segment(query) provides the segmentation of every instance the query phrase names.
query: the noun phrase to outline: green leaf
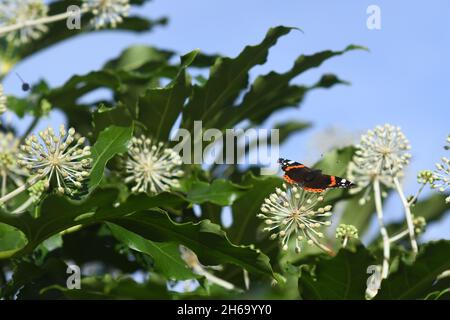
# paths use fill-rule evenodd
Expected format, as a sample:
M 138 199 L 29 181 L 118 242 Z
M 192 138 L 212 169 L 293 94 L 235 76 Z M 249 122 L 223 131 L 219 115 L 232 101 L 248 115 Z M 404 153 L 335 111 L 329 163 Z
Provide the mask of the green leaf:
M 446 240 L 442 240 L 437 242 L 432 242 L 421 246 L 420 251 L 413 264 L 409 264 L 404 261 L 401 261 L 397 271 L 391 274 L 388 279 L 383 281 L 381 285 L 381 289 L 375 299 L 424 299 L 430 293 L 436 290 L 434 283 L 439 275 L 443 272 L 450 269 L 450 241 Z M 446 288 L 450 287 L 450 278 L 448 277 L 440 280 L 438 283 L 440 288 Z
M 100 183 L 103 177 L 105 167 L 108 161 L 117 154 L 127 152 L 129 142 L 132 137 L 133 131 L 133 127 L 123 127 L 111 126 L 101 132 L 96 142 L 91 150 L 92 154 L 93 162 L 89 183 L 89 189 L 92 190 L 96 188 Z
M 60 291 L 67 299 L 82 300 L 126 300 L 131 299 L 136 300 L 159 299 L 169 299 L 170 296 L 166 288 L 163 284 L 148 282 L 141 284 L 126 276 L 121 276 L 117 278 L 114 278 L 110 275 L 106 275 L 101 277 L 83 277 L 81 281 L 81 289 L 77 289 L 71 290 L 59 285 L 50 286 L 40 291 L 43 293 L 50 293 L 54 291 Z
M 18 229 L 3 223 L 0 223 L 0 260 L 3 259 L 9 258 L 26 245 L 27 241 L 24 233 L 19 230 Z
M 192 183 L 187 191 L 186 199 L 193 203 L 200 204 L 208 202 L 222 206 L 227 206 L 231 205 L 239 198 L 244 195 L 248 187 L 235 184 L 227 180 L 221 179 L 216 179 L 210 184 L 206 182 L 198 181 L 191 182 Z
M 360 236 L 366 232 L 368 228 L 372 218 L 375 211 L 375 203 L 373 197 L 363 205 L 359 204 L 361 194 L 356 194 L 350 199 L 346 202 L 344 211 L 338 224 L 343 224 L 352 225 L 356 227 Z
M 268 55 L 269 49 L 276 44 L 277 40 L 291 31 L 291 28 L 280 26 L 269 30 L 265 38 L 259 45 L 253 46 L 247 46 L 235 59 L 227 58 L 219 58 L 211 69 L 209 78 L 204 86 L 195 86 L 193 96 L 186 107 L 183 122 L 185 128 L 191 128 L 193 121 L 203 121 L 209 124 L 218 112 L 222 112 L 229 106 L 233 105 L 234 100 L 238 97 L 241 91 L 247 87 L 249 74 L 248 73 L 254 66 L 265 63 Z
M 93 71 L 84 75 L 74 75 L 61 87 L 52 90 L 45 96 L 52 104 L 61 108 L 64 110 L 68 108 L 67 106 L 73 106 L 79 98 L 101 87 L 119 91 L 121 86 L 121 81 L 115 72 L 111 70 L 102 70 L 98 71 Z
M 300 294 L 303 299 L 310 300 L 316 299 L 325 300 L 348 300 L 365 299 L 366 284 L 369 276 L 366 269 L 371 265 L 375 265 L 376 261 L 363 246 L 358 246 L 356 253 L 342 248 L 334 258 L 320 256 L 314 270 L 314 276 L 303 270 L 298 282 Z
M 172 194 L 164 193 L 151 197 L 143 194 L 129 197 L 126 202 L 117 207 L 112 207 L 117 200 L 118 193 L 117 189 L 98 189 L 93 192 L 83 201 L 72 201 L 57 195 L 52 195 L 46 198 L 43 202 L 40 209 L 40 217 L 34 218 L 27 214 L 19 215 L 13 215 L 0 211 L 0 222 L 15 227 L 23 232 L 28 240 L 27 245 L 14 255 L 19 256 L 30 253 L 40 244 L 48 238 L 72 227 L 79 225 L 86 225 L 108 221 L 113 218 L 123 216 L 137 211 L 159 207 L 171 207 L 175 208 L 180 207 L 184 200 L 178 196 Z
M 89 22 L 92 17 L 92 14 L 82 14 L 82 24 L 81 29 L 69 30 L 66 25 L 66 20 L 62 20 L 48 25 L 49 29 L 39 40 L 31 42 L 20 47 L 19 51 L 16 55 L 16 59 L 23 59 L 27 57 L 51 46 L 84 33 L 93 32 L 101 32 L 109 30 L 107 29 L 103 29 L 95 30 L 89 26 Z M 152 21 L 142 18 L 133 16 L 131 17 L 125 17 L 122 23 L 118 24 L 116 30 L 139 32 L 148 31 L 159 25 L 164 25 L 168 22 L 166 18 L 162 18 L 157 20 Z M 59 14 L 66 12 L 68 7 L 72 5 L 77 5 L 81 7 L 81 1 L 63 0 L 65 1 L 52 2 L 49 6 L 48 16 Z M 132 1 L 132 3 L 138 4 L 142 4 L 144 1 Z
M 157 242 L 173 242 L 184 245 L 195 252 L 203 265 L 214 265 L 231 263 L 241 267 L 248 271 L 272 277 L 275 276 L 269 263 L 269 258 L 258 250 L 252 248 L 248 246 L 241 246 L 233 245 L 228 239 L 224 231 L 217 225 L 212 223 L 208 220 L 203 220 L 197 223 L 177 223 L 171 220 L 166 213 L 158 211 L 148 211 L 137 213 L 116 219 L 112 219 L 111 222 L 139 235 L 146 239 Z
M 140 68 L 145 65 L 149 63 L 156 62 L 165 62 L 169 60 L 174 54 L 173 52 L 142 45 L 136 45 L 130 47 L 126 49 L 116 58 L 109 61 L 104 65 L 104 69 L 116 69 L 128 71 L 132 71 Z
M 257 226 L 261 224 L 261 220 L 255 216 L 260 212 L 260 208 L 263 203 L 265 198 L 272 193 L 275 192 L 275 188 L 281 186 L 282 180 L 278 177 L 269 176 L 265 177 L 256 177 L 250 173 L 245 175 L 241 183 L 243 185 L 248 186 L 252 188 L 245 194 L 245 196 L 236 201 L 232 207 L 233 219 L 233 223 L 229 231 L 230 239 L 236 243 L 244 243 L 246 244 L 255 243 L 257 239 Z
M 186 74 L 185 69 L 190 65 L 199 51 L 195 50 L 182 57 L 182 62 L 181 69 L 177 77 L 165 88 L 156 88 L 148 89 L 138 102 L 139 108 L 138 118 L 140 122 L 144 124 L 150 135 L 159 141 L 165 141 L 169 138 L 169 134 L 174 124 L 184 107 L 185 101 L 189 96 L 191 89 L 190 82 Z
M 421 216 L 425 218 L 427 223 L 438 221 L 443 218 L 450 210 L 450 203 L 446 203 L 445 199 L 447 196 L 443 194 L 437 193 L 439 194 L 434 194 L 425 199 L 418 202 L 411 208 L 412 214 L 416 216 Z
M 315 84 L 310 87 L 304 86 L 291 85 L 290 83 L 294 78 L 308 70 L 318 67 L 325 61 L 335 56 L 341 55 L 348 51 L 356 49 L 363 49 L 363 47 L 351 45 L 341 51 L 332 51 L 328 50 L 316 53 L 312 55 L 303 55 L 299 56 L 290 70 L 284 73 L 271 72 L 266 75 L 260 76 L 253 83 L 249 92 L 245 95 L 241 104 L 237 107 L 233 113 L 225 113 L 218 122 L 226 124 L 225 127 L 229 125 L 237 123 L 241 119 L 249 118 L 253 123 L 260 123 L 275 111 L 283 107 L 295 106 L 302 102 L 305 95 L 310 89 L 324 88 L 328 88 L 336 84 L 346 84 L 346 82 L 341 80 L 334 75 L 325 75 Z
M 281 144 L 291 137 L 292 135 L 310 128 L 313 125 L 309 122 L 289 121 L 288 121 L 274 125 L 274 129 L 275 129 L 279 130 L 279 143 Z
M 113 236 L 133 250 L 141 252 L 150 256 L 154 261 L 156 271 L 160 272 L 169 279 L 181 280 L 192 279 L 196 277 L 181 258 L 180 254 L 179 247 L 176 243 L 168 242 L 159 243 L 148 240 L 135 233 L 129 231 L 119 226 L 112 223 L 106 223 L 112 232 Z
M 102 105 L 92 114 L 93 122 L 93 133 L 92 135 L 94 139 L 98 139 L 100 132 L 106 129 L 111 126 L 126 127 L 131 127 L 133 124 L 133 120 L 131 115 L 128 109 L 122 104 L 119 104 L 113 108 L 109 108 Z

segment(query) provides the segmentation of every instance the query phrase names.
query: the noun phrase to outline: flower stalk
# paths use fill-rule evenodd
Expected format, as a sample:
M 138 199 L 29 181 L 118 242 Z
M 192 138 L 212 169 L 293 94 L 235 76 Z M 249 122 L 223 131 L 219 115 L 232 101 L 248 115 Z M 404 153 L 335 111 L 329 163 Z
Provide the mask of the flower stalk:
M 404 194 L 401 186 L 400 183 L 396 177 L 394 177 L 394 183 L 397 191 L 401 200 L 402 204 L 404 208 L 406 221 L 407 223 L 409 234 L 411 247 L 414 254 L 418 254 L 418 247 L 415 235 L 413 219 L 410 208 L 410 204 L 407 200 Z
M 390 249 L 390 245 L 389 236 L 386 228 L 384 224 L 384 220 L 382 203 L 380 185 L 379 180 L 375 179 L 373 182 L 374 193 L 374 197 L 377 215 L 380 231 L 382 237 L 383 245 L 383 255 L 382 274 L 382 278 L 385 279 L 387 278 L 389 271 Z

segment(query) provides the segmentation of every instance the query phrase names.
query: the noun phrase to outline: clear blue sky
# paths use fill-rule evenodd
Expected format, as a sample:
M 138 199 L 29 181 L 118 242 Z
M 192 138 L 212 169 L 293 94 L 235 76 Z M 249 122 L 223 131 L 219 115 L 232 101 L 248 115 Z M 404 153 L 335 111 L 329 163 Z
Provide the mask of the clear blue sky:
M 324 72 L 334 73 L 353 84 L 314 92 L 308 96 L 300 110 L 292 109 L 276 115 L 270 122 L 294 118 L 313 122 L 316 126 L 306 133 L 291 138 L 281 150 L 283 157 L 314 160 L 308 141 L 319 132 L 332 126 L 352 132 L 359 132 L 386 122 L 401 126 L 412 144 L 413 160 L 407 172 L 406 189 L 409 194 L 416 190 L 415 173 L 419 170 L 432 167 L 445 152 L 442 147 L 446 137 L 450 132 L 450 101 L 449 78 L 450 37 L 447 32 L 450 4 L 448 0 L 419 1 L 389 0 L 368 1 L 362 0 L 335 1 L 275 0 L 155 0 L 135 12 L 154 19 L 166 14 L 170 19 L 169 25 L 147 34 L 136 35 L 127 33 L 107 32 L 79 37 L 40 53 L 17 66 L 16 70 L 30 83 L 44 77 L 52 86 L 60 85 L 76 72 L 81 74 L 100 68 L 105 61 L 116 56 L 129 45 L 140 43 L 175 50 L 183 54 L 198 47 L 205 52 L 236 56 L 245 45 L 259 42 L 269 27 L 283 25 L 301 27 L 305 33 L 294 32 L 282 39 L 272 51 L 267 64 L 252 71 L 253 75 L 272 70 L 282 71 L 288 69 L 298 55 L 326 49 L 341 49 L 351 43 L 367 46 L 371 52 L 352 52 L 327 62 L 318 70 L 311 71 L 297 81 L 301 83 L 312 83 Z M 366 9 L 371 3 L 381 7 L 381 30 L 368 30 L 366 26 Z M 444 237 L 449 238 L 450 216 L 443 221 L 430 227 L 424 239 Z M 20 87 L 15 77 L 8 77 L 5 82 L 6 91 L 20 95 Z M 398 219 L 403 215 L 396 201 L 388 206 L 389 219 Z

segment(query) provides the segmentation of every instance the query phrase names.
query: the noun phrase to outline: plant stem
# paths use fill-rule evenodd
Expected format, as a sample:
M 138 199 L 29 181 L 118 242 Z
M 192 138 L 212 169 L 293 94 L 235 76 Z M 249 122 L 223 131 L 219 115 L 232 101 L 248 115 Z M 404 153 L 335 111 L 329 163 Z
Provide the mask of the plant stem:
M 377 215 L 380 231 L 382 237 L 383 243 L 383 257 L 382 274 L 382 278 L 385 279 L 387 278 L 389 271 L 390 249 L 390 245 L 388 233 L 386 228 L 384 224 L 383 211 L 382 204 L 380 187 L 379 180 L 375 179 L 373 182 L 374 192 L 374 197 Z
M 67 19 L 74 15 L 72 11 L 68 11 L 63 13 L 62 13 L 51 16 L 48 16 L 40 18 L 35 20 L 31 20 L 19 23 L 12 25 L 10 25 L 0 28 L 0 36 L 7 33 L 21 29 L 25 27 L 36 26 L 36 25 L 47 24 Z M 85 9 L 81 9 L 80 13 L 85 13 L 89 11 L 89 10 L 90 9 L 86 8 Z
M 348 236 L 345 236 L 343 240 L 342 247 L 345 248 L 348 242 Z
M 331 249 L 325 245 L 324 245 L 318 241 L 316 239 L 312 238 L 313 242 L 320 248 L 328 254 L 333 257 L 336 256 L 336 253 Z
M 205 270 L 204 268 L 198 265 L 193 268 L 194 272 L 202 276 L 203 276 L 209 281 L 228 290 L 232 290 L 236 288 L 233 284 L 226 281 L 220 278 L 219 278 Z
M 402 189 L 398 179 L 395 177 L 393 178 L 396 188 L 401 200 L 404 207 L 407 224 L 409 232 L 411 246 L 414 254 L 418 253 L 418 247 L 415 235 L 413 220 L 412 215 L 410 209 L 410 205 L 405 197 Z
M 407 229 L 403 231 L 394 236 L 389 239 L 391 243 L 395 242 L 401 239 L 409 234 L 409 230 Z
M 413 205 L 417 200 L 420 194 L 424 188 L 426 184 L 427 183 L 422 183 L 421 186 L 414 197 L 408 202 L 409 206 Z
M 43 176 L 44 175 L 37 175 L 30 180 L 24 184 L 20 186 L 16 189 L 5 195 L 0 198 L 0 205 L 2 205 L 11 199 L 18 195 L 24 191 L 29 187 L 30 187 L 39 181 Z

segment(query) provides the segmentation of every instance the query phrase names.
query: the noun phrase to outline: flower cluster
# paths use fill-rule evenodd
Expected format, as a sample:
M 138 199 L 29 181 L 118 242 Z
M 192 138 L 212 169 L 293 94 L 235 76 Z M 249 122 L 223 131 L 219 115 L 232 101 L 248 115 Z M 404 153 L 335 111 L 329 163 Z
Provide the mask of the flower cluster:
M 4 94 L 3 86 L 4 85 L 0 84 L 0 115 L 1 115 L 7 111 L 7 98 Z
M 423 170 L 418 173 L 417 178 L 418 183 L 422 184 L 426 184 L 428 183 L 433 184 L 435 177 L 434 173 L 430 170 Z
M 129 147 L 128 156 L 125 163 L 126 172 L 127 176 L 124 182 L 135 184 L 132 188 L 132 192 L 158 193 L 169 190 L 172 188 L 179 187 L 179 177 L 183 176 L 183 171 L 179 169 L 183 162 L 181 158 L 173 149 L 165 148 L 163 142 L 155 143 L 149 138 L 142 136 L 139 138 L 133 138 Z
M 450 186 L 450 159 L 443 157 L 441 163 L 437 163 L 436 165 L 436 169 L 434 173 L 434 180 L 432 184 L 431 183 L 432 188 L 437 189 L 441 192 L 445 192 Z M 446 202 L 450 202 L 450 196 L 446 198 Z
M 59 135 L 55 133 L 52 128 L 48 128 L 39 133 L 40 140 L 36 135 L 29 136 L 21 147 L 21 152 L 19 155 L 19 164 L 23 166 L 35 175 L 35 179 L 48 181 L 46 187 L 50 187 L 51 183 L 54 181 L 58 192 L 72 196 L 82 190 L 85 186 L 86 180 L 90 173 L 90 169 L 92 160 L 90 157 L 90 146 L 84 146 L 85 142 L 85 138 L 75 133 L 73 127 L 67 131 L 62 125 L 59 130 Z
M 377 126 L 374 130 L 370 130 L 364 135 L 361 138 L 360 144 L 356 146 L 357 150 L 348 170 L 349 179 L 356 182 L 357 187 L 351 190 L 351 193 L 357 193 L 366 188 L 366 192 L 363 201 L 368 198 L 370 187 L 375 180 L 379 181 L 387 187 L 393 187 L 393 179 L 398 178 L 402 176 L 404 167 L 408 164 L 411 156 L 407 151 L 410 150 L 409 142 L 399 127 L 395 127 L 386 123 L 384 126 Z
M 426 225 L 426 221 L 424 217 L 418 216 L 420 217 L 414 217 L 413 220 L 414 230 L 417 236 L 421 234 L 425 231 Z
M 43 24 L 28 24 L 29 21 L 37 20 L 47 16 L 48 8 L 42 0 L 23 0 L 19 1 L 15 0 L 3 0 L 0 4 L 0 26 L 20 25 L 22 27 L 15 32 L 11 32 L 6 36 L 7 41 L 13 42 L 18 44 L 22 44 L 40 38 L 42 34 L 46 32 L 49 29 Z
M 128 16 L 130 8 L 129 0 L 85 0 L 85 2 L 82 9 L 91 11 L 95 17 L 93 18 L 92 23 L 97 29 L 105 27 L 109 25 L 113 28 L 123 21 L 123 17 Z
M 450 186 L 450 161 L 447 157 L 443 157 L 441 163 L 436 163 L 436 169 L 433 173 L 433 181 L 431 182 L 431 186 L 433 189 L 437 189 L 441 192 L 445 192 Z M 450 134 L 447 138 L 448 145 L 443 148 L 450 149 Z M 450 196 L 446 197 L 446 202 L 450 204 Z
M 342 240 L 340 241 L 344 241 L 346 239 L 358 239 L 358 231 L 356 227 L 352 225 L 341 224 L 337 227 L 336 232 L 336 238 Z
M 17 161 L 16 161 L 19 150 L 19 140 L 11 133 L 4 133 L 0 132 L 0 184 L 2 189 L 1 192 L 2 196 L 6 194 L 6 190 L 8 183 L 8 179 L 12 180 L 15 185 L 21 185 L 23 181 L 22 177 L 27 174 L 23 169 L 19 167 Z
M 261 208 L 261 212 L 257 217 L 266 220 L 263 222 L 267 225 L 263 230 L 272 233 L 271 239 L 279 238 L 283 250 L 288 250 L 289 240 L 295 238 L 295 252 L 301 252 L 301 243 L 304 241 L 311 245 L 316 245 L 323 248 L 318 239 L 324 237 L 323 233 L 318 230 L 322 227 L 331 225 L 331 221 L 322 221 L 326 218 L 331 216 L 331 205 L 327 205 L 323 207 L 318 206 L 324 199 L 322 194 L 307 192 L 294 186 L 283 184 L 283 189 L 277 188 L 275 193 L 271 194 L 265 201 Z

